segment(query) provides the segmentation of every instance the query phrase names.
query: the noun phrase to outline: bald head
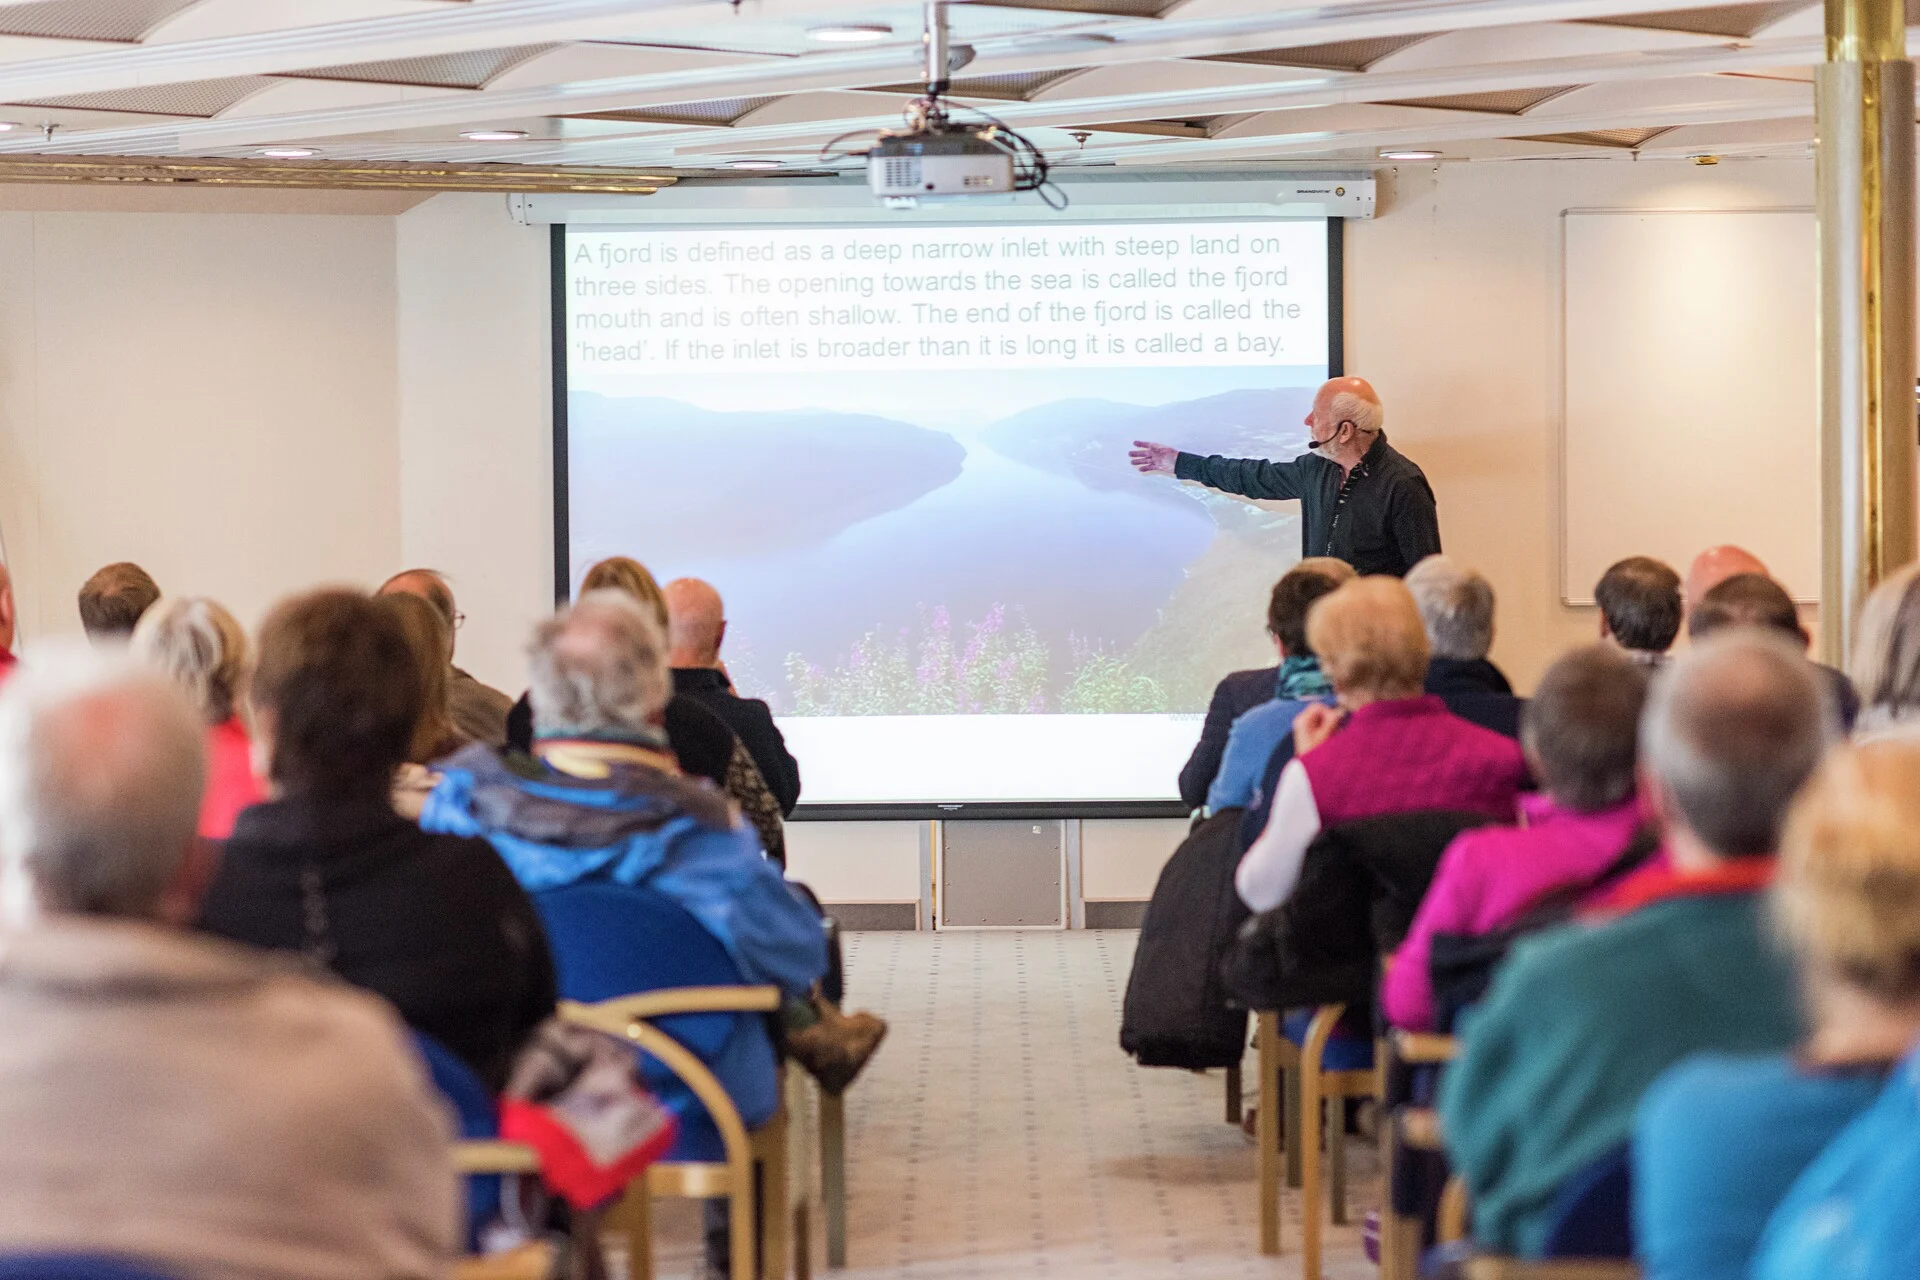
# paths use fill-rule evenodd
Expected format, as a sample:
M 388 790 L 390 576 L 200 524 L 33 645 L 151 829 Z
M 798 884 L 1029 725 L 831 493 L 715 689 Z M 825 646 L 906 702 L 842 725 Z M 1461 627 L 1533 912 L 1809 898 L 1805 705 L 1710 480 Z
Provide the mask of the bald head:
M 0 562 L 0 651 L 11 651 L 16 638 L 16 610 L 10 573 L 6 565 Z
M 1721 858 L 1772 853 L 1789 805 L 1819 760 L 1830 732 L 1829 714 L 1811 666 L 1797 648 L 1778 636 L 1749 628 L 1733 628 L 1705 638 L 1670 665 L 1656 682 L 1640 726 L 1640 755 L 1647 788 L 1668 828 L 1677 866 L 1697 849 Z M 1675 827 L 1691 839 L 1671 840 Z
M 396 574 L 381 585 L 376 594 L 384 596 L 398 594 L 412 595 L 425 601 L 439 614 L 446 624 L 448 661 L 451 661 L 457 639 L 455 634 L 462 620 L 458 612 L 453 594 L 444 576 L 432 569 L 416 568 Z
M 717 590 L 705 581 L 693 578 L 682 578 L 669 583 L 664 590 L 668 612 L 669 666 L 677 668 L 709 668 L 718 666 L 726 628 L 723 603 Z
M 193 904 L 173 901 L 197 847 L 195 836 L 204 772 L 202 720 L 173 682 L 122 657 L 58 650 L 27 666 L 0 691 L 0 919 L 17 927 L 47 913 L 187 920 Z
M 1686 609 L 1690 613 L 1707 593 L 1730 578 L 1743 574 L 1770 575 L 1766 565 L 1750 552 L 1737 546 L 1721 545 L 1705 549 L 1692 561 L 1685 579 L 1684 596 Z

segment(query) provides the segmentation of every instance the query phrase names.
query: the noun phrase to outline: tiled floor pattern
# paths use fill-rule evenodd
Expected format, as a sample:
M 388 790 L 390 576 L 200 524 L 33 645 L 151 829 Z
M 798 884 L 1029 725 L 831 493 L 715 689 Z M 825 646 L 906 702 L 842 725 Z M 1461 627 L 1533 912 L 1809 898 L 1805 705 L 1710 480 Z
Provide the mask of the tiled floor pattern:
M 1222 1076 L 1137 1068 L 1117 1047 L 1119 1013 L 1136 935 L 1132 930 L 1083 932 L 868 933 L 848 936 L 849 1006 L 874 1009 L 893 1023 L 889 1041 L 849 1095 L 850 1207 L 848 1280 L 962 1280 L 969 1277 L 1035 1276 L 1063 1280 L 1203 1280 L 1300 1275 L 1298 1193 L 1285 1195 L 1281 1258 L 1258 1255 L 1252 1145 L 1224 1121 Z M 1330 1228 L 1326 1275 L 1332 1280 L 1361 1280 L 1377 1274 L 1360 1254 L 1357 1227 Z M 691 1249 L 691 1217 L 673 1212 L 659 1219 L 662 1274 L 684 1268 Z M 1351 1146 L 1353 1221 L 1378 1199 L 1377 1163 L 1366 1143 Z

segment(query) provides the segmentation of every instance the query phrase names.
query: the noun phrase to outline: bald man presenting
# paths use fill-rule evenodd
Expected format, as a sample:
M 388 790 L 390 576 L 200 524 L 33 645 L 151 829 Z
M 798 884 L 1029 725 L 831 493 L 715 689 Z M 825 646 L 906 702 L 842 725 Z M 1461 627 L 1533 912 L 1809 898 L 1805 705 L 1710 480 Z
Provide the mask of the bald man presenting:
M 1225 492 L 1258 499 L 1299 499 L 1302 504 L 1302 556 L 1331 556 L 1350 563 L 1359 573 L 1404 576 L 1418 561 L 1441 550 L 1435 497 L 1420 467 L 1391 447 L 1383 430 L 1384 413 L 1377 393 L 1363 378 L 1345 377 L 1327 381 L 1317 392 L 1306 422 L 1310 435 L 1309 452 L 1287 462 L 1192 455 L 1162 444 L 1137 440 L 1129 456 L 1133 465 L 1145 474 L 1169 474 Z

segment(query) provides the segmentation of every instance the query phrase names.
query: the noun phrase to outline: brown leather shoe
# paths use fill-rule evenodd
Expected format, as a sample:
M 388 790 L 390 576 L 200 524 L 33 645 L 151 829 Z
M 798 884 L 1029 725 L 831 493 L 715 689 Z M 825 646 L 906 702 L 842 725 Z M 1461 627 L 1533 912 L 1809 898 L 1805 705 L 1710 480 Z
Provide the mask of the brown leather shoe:
M 874 1054 L 888 1030 L 887 1022 L 868 1012 L 846 1014 L 824 1000 L 815 1000 L 820 1019 L 809 1027 L 788 1030 L 785 1037 L 787 1049 L 808 1073 L 814 1076 L 826 1093 L 836 1096 L 844 1092 Z

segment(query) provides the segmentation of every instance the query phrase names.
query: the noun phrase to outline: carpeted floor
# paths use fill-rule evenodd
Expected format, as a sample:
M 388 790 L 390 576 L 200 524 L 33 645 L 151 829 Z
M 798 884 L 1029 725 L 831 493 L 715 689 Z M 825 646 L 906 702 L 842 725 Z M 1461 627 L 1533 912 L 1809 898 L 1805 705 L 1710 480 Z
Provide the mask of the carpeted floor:
M 1258 1255 L 1252 1143 L 1224 1121 L 1223 1076 L 1137 1068 L 1117 1047 L 1119 1012 L 1136 935 L 1133 931 L 1041 932 L 861 933 L 848 937 L 849 1007 L 870 1008 L 892 1021 L 891 1035 L 865 1076 L 849 1091 L 849 1280 L 959 1280 L 964 1277 L 1039 1276 L 1071 1280 L 1159 1280 L 1299 1276 L 1299 1196 L 1285 1192 L 1282 1257 Z M 1357 1226 L 1330 1228 L 1326 1273 L 1330 1280 L 1361 1280 L 1378 1274 L 1360 1253 Z M 685 1274 L 692 1254 L 692 1216 L 674 1211 L 658 1218 L 660 1272 Z M 1368 1143 L 1350 1147 L 1353 1223 L 1378 1200 L 1377 1162 Z M 815 1274 L 823 1274 L 816 1227 Z

